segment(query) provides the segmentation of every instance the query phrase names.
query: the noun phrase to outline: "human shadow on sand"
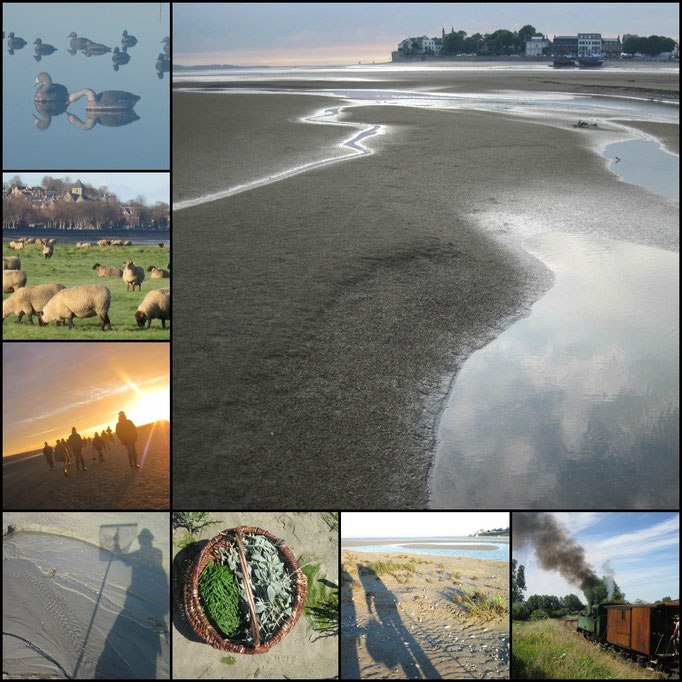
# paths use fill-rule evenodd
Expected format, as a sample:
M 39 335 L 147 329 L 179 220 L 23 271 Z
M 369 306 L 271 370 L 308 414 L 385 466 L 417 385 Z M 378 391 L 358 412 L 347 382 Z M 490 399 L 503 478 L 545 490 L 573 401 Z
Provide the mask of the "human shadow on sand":
M 376 572 L 358 563 L 358 571 L 364 590 L 369 615 L 371 619 L 367 628 L 366 645 L 371 658 L 391 669 L 400 666 L 408 679 L 443 679 L 431 663 L 428 656 L 404 625 L 398 610 L 398 600 L 392 591 L 386 587 Z
M 360 679 L 360 671 L 357 650 L 357 616 L 350 586 L 355 580 L 344 570 L 341 575 L 341 616 L 342 620 L 341 635 L 341 679 Z
M 168 610 L 168 579 L 162 565 L 162 551 L 153 545 L 154 535 L 145 527 L 137 536 L 139 549 L 127 553 L 115 535 L 112 551 L 101 549 L 100 558 L 108 564 L 91 622 L 92 627 L 105 588 L 106 578 L 112 561 L 122 561 L 130 565 L 131 580 L 126 592 L 123 607 L 107 635 L 104 648 L 96 664 L 95 679 L 155 679 L 159 676 L 166 677 L 168 660 L 164 664 L 162 672 L 157 672 L 157 664 L 160 658 L 169 654 L 162 640 L 168 641 L 168 628 L 165 622 L 165 617 Z

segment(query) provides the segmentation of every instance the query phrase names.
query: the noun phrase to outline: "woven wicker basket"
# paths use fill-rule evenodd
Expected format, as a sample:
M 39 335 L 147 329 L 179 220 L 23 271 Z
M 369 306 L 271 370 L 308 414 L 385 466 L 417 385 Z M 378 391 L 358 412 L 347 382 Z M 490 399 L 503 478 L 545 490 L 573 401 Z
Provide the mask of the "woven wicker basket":
M 286 635 L 294 626 L 302 612 L 307 592 L 307 578 L 298 565 L 290 549 L 283 545 L 279 539 L 261 528 L 241 526 L 222 531 L 206 545 L 188 571 L 186 576 L 184 588 L 184 602 L 187 619 L 193 629 L 202 640 L 216 648 L 233 653 L 246 654 L 257 654 L 266 652 Z M 274 635 L 265 642 L 261 641 L 258 632 L 258 623 L 251 594 L 251 588 L 247 570 L 242 569 L 251 617 L 253 644 L 248 645 L 234 643 L 218 632 L 209 622 L 202 608 L 198 592 L 199 578 L 207 564 L 219 558 L 217 547 L 221 545 L 225 548 L 234 545 L 238 550 L 243 568 L 245 560 L 242 543 L 242 539 L 245 534 L 257 534 L 262 535 L 272 542 L 281 552 L 285 564 L 295 573 L 296 581 L 295 597 L 291 615 Z

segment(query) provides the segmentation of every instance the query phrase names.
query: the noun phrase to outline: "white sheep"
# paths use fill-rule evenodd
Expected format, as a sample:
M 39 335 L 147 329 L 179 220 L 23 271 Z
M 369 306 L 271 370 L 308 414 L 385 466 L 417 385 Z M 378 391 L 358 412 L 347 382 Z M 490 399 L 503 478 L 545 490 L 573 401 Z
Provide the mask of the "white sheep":
M 53 244 L 43 245 L 43 254 L 46 260 L 53 256 L 54 250 L 54 246 Z
M 141 292 L 141 284 L 144 280 L 145 276 L 143 268 L 134 264 L 131 260 L 125 262 L 125 267 L 123 271 L 123 281 L 126 281 L 127 289 L 128 292 L 131 284 L 134 292 L 136 284 Z
M 26 285 L 27 277 L 25 272 L 18 270 L 3 270 L 3 293 L 7 293 L 12 292 Z
M 62 285 L 57 283 L 50 283 L 35 286 L 20 288 L 3 301 L 3 323 L 7 316 L 14 313 L 17 317 L 17 323 L 21 322 L 23 315 L 27 315 L 29 323 L 33 324 L 32 316 L 35 314 L 40 314 L 49 300 L 60 291 L 66 288 Z
M 12 249 L 16 250 L 20 250 L 24 248 L 24 243 L 21 241 L 10 241 L 9 245 Z
M 151 272 L 151 278 L 170 278 L 170 271 L 158 268 L 152 265 L 150 265 L 147 270 L 147 272 Z
M 127 246 L 132 246 L 132 242 L 131 240 L 127 240 L 124 245 Z
M 102 239 L 98 241 L 97 240 L 97 245 L 100 246 L 106 246 L 108 245 L 108 241 L 106 239 Z
M 121 277 L 123 273 L 121 269 L 114 267 L 107 267 L 96 263 L 92 268 L 92 270 L 97 270 L 99 277 L 109 276 L 116 277 Z
M 83 285 L 62 290 L 55 295 L 44 307 L 42 314 L 39 318 L 40 325 L 45 326 L 55 320 L 58 325 L 66 321 L 70 328 L 74 328 L 73 317 L 86 318 L 98 316 L 100 320 L 100 328 L 103 332 L 107 328 L 112 329 L 108 314 L 111 297 L 111 293 L 107 287 L 100 285 Z
M 81 243 L 77 243 L 77 245 L 76 246 L 80 248 L 87 248 L 92 246 L 90 242 L 85 242 Z
M 148 329 L 150 327 L 152 319 L 160 319 L 165 330 L 165 320 L 170 320 L 170 310 L 171 306 L 169 289 L 164 288 L 149 291 L 146 295 L 136 311 L 135 316 L 139 327 L 143 328 L 146 321 Z
M 111 243 L 112 246 L 121 246 L 123 245 L 123 241 L 121 240 L 112 240 Z
M 15 257 L 9 256 L 7 257 L 3 257 L 3 270 L 20 270 L 21 266 L 20 257 Z
M 56 243 L 56 238 L 50 238 L 47 243 L 51 245 L 57 244 Z

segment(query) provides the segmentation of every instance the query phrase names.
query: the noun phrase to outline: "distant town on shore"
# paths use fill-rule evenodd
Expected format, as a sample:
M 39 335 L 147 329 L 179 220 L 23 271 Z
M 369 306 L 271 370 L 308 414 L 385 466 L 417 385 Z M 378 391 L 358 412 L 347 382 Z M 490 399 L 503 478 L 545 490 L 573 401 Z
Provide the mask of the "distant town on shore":
M 10 181 L 3 183 L 3 230 L 29 229 L 54 230 L 83 229 L 96 230 L 155 230 L 167 232 L 170 226 L 170 205 L 164 202 L 156 202 L 153 206 L 148 205 L 144 196 L 139 195 L 134 199 L 123 202 L 105 187 L 98 188 L 78 180 L 73 182 L 67 177 L 62 179 L 45 176 L 40 185 L 29 186 L 22 183 L 20 176 L 14 176 Z

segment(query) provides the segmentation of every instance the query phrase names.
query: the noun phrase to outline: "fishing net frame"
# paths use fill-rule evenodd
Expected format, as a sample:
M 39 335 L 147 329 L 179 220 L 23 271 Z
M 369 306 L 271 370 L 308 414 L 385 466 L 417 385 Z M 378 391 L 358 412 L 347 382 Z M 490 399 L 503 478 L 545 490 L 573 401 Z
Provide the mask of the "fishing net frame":
M 295 625 L 303 610 L 307 593 L 307 578 L 299 567 L 291 550 L 278 538 L 267 531 L 258 527 L 240 526 L 222 531 L 208 542 L 188 569 L 184 583 L 184 606 L 187 619 L 191 627 L 202 640 L 215 648 L 232 653 L 245 654 L 258 654 L 265 653 L 282 639 Z M 291 613 L 273 636 L 265 641 L 261 641 L 249 574 L 246 568 L 246 558 L 242 541 L 244 535 L 262 535 L 267 539 L 280 551 L 286 566 L 294 573 L 295 583 L 295 595 Z M 200 602 L 199 589 L 199 579 L 205 567 L 212 562 L 220 562 L 219 545 L 226 549 L 233 546 L 237 550 L 240 560 L 248 607 L 251 614 L 251 632 L 254 643 L 248 644 L 233 642 L 215 629 L 209 621 Z

